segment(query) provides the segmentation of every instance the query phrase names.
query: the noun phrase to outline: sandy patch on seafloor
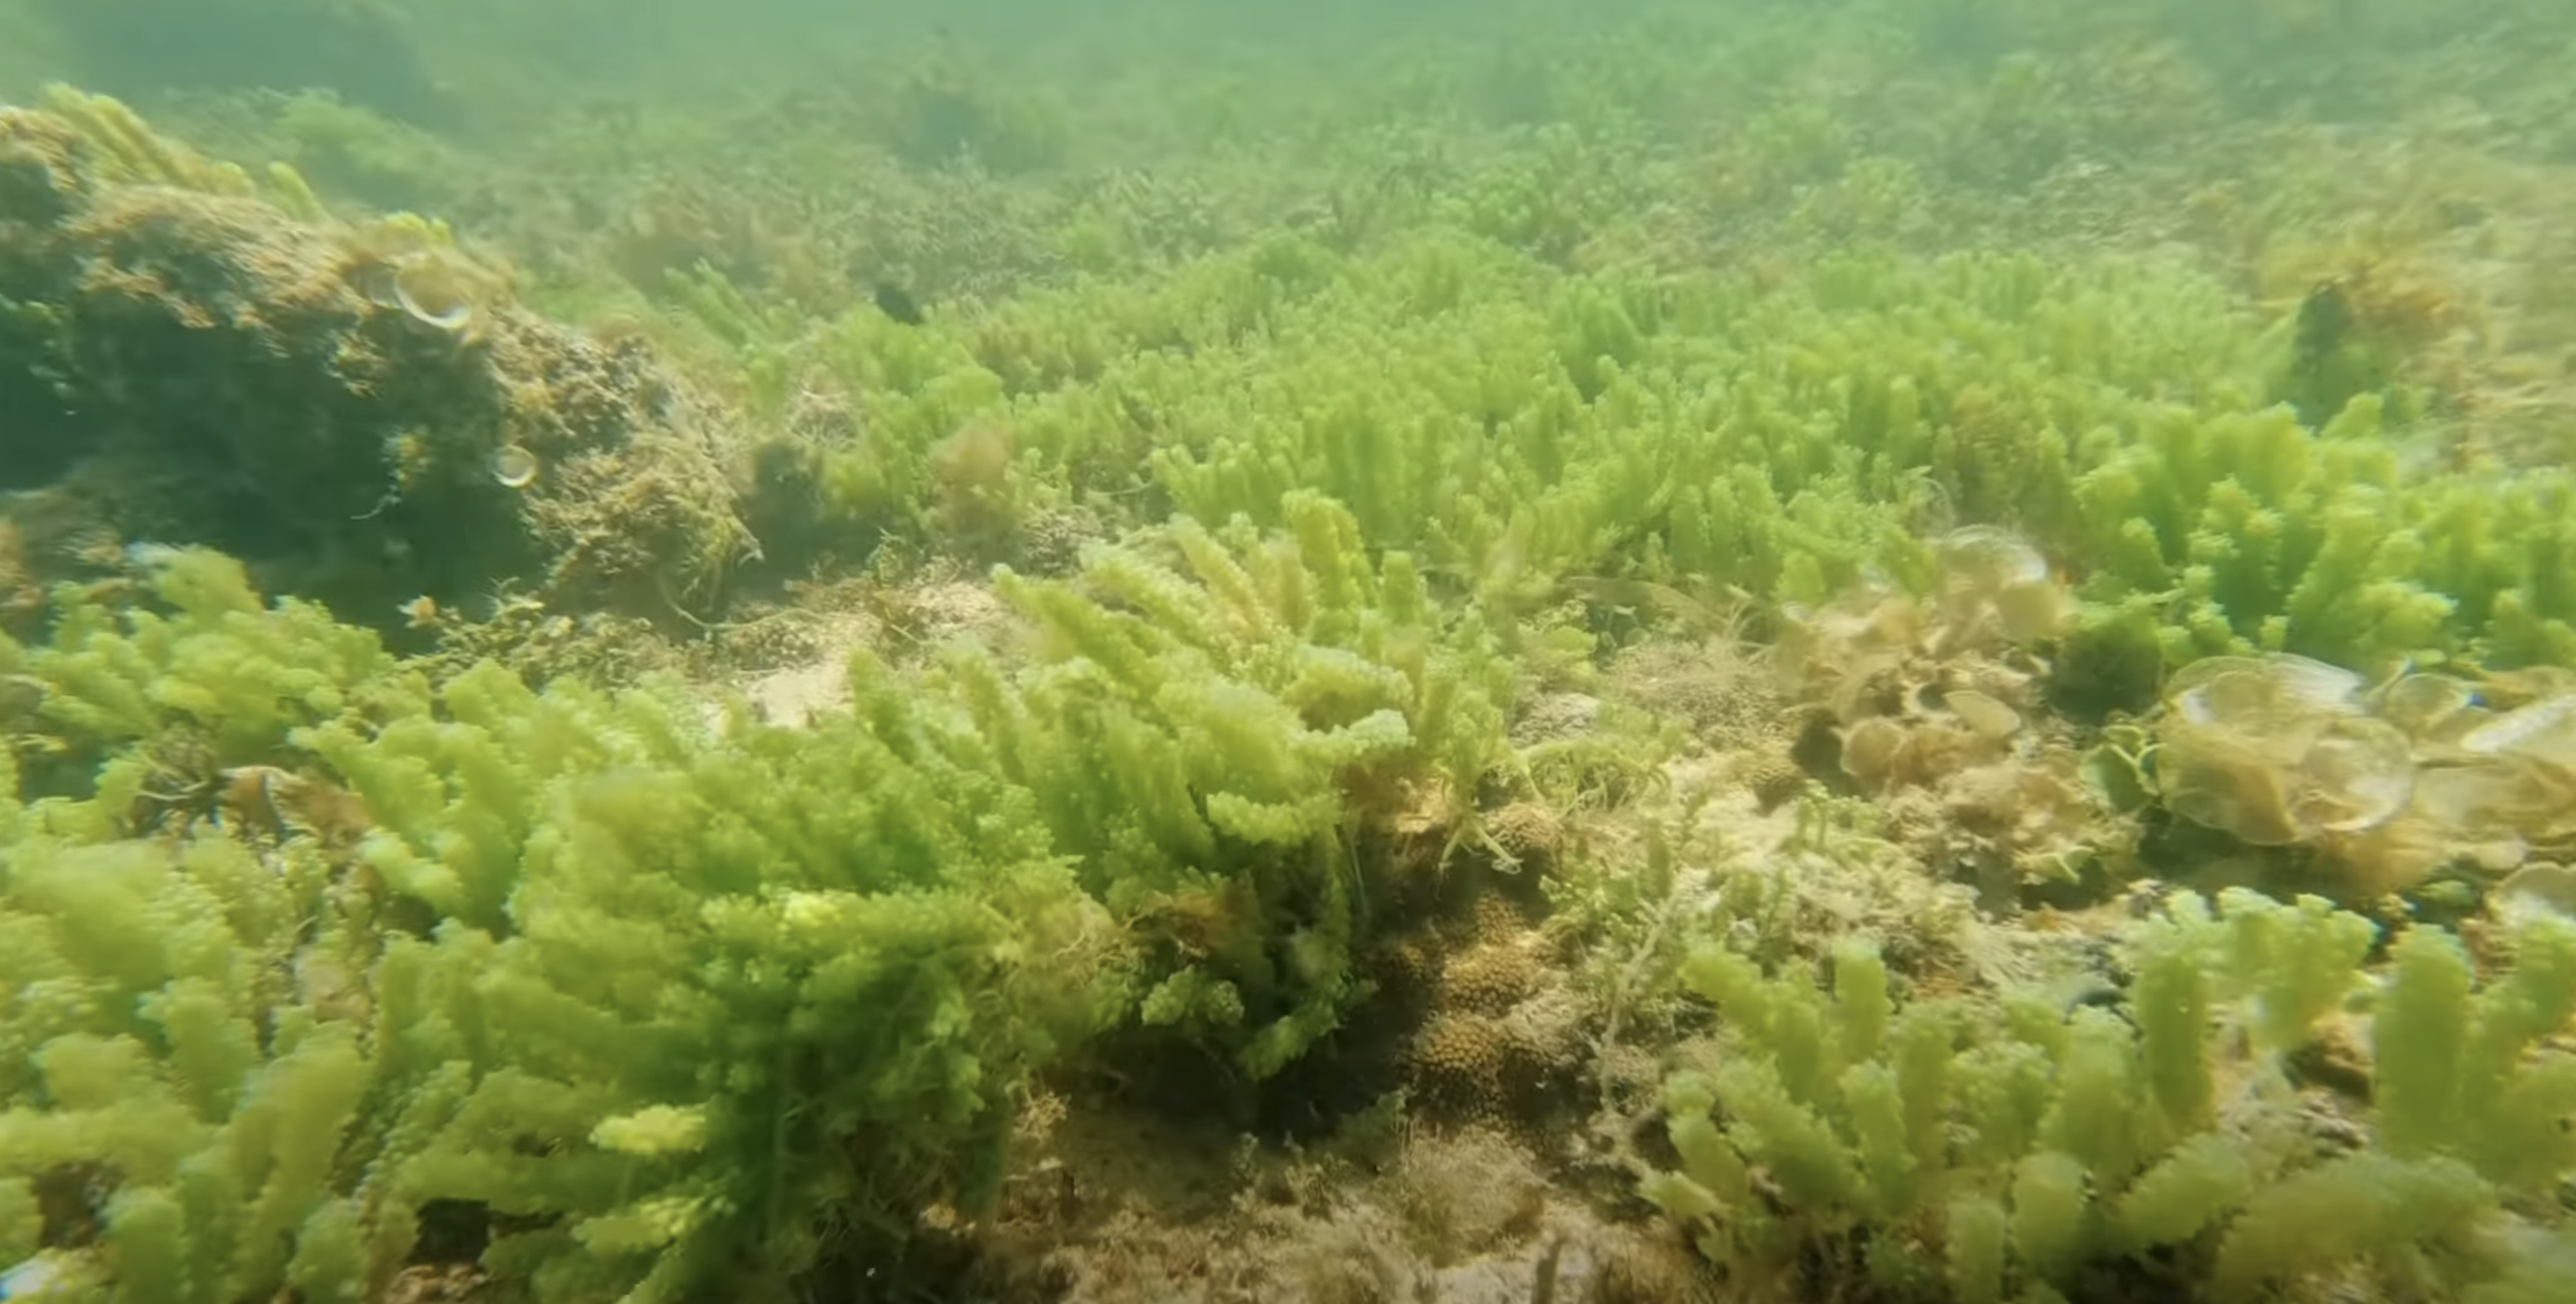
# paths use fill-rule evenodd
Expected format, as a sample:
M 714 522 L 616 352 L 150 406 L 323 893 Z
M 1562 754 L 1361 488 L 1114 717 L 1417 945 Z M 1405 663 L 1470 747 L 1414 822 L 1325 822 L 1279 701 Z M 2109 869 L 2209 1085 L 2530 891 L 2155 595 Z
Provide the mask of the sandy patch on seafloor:
M 1611 1221 L 1518 1143 L 1486 1131 L 1410 1129 L 1373 1161 L 1245 1146 L 1212 1129 L 1112 1109 L 1072 1109 L 1039 1145 L 1044 1157 L 1015 1179 L 1001 1215 L 985 1232 L 988 1267 L 1058 1304 L 1122 1304 L 1143 1300 L 1227 1304 L 1527 1304 L 1531 1301 L 1689 1304 L 1697 1290 L 1688 1249 L 1656 1226 L 1630 1227 Z M 995 1297 L 1018 1304 L 1022 1294 L 1006 1286 Z
M 791 728 L 806 727 L 822 714 L 849 706 L 848 663 L 852 654 L 866 648 L 890 660 L 902 661 L 940 644 L 964 637 L 994 643 L 1014 616 L 987 584 L 948 580 L 903 591 L 900 599 L 873 611 L 831 611 L 816 614 L 818 624 L 805 640 L 813 650 L 789 665 L 758 672 L 729 684 L 708 707 L 710 721 L 722 718 L 725 696 L 746 700 L 760 719 Z

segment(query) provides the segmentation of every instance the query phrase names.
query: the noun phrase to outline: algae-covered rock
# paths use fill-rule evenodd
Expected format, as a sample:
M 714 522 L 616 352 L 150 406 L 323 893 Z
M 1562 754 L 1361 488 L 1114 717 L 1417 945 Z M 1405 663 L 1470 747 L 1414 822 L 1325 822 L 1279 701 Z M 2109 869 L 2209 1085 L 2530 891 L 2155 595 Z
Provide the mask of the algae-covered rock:
M 118 566 L 140 545 L 208 544 L 243 558 L 268 588 L 321 599 L 348 618 L 387 627 L 424 610 L 467 605 L 512 576 L 547 601 L 670 617 L 675 608 L 709 609 L 723 569 L 750 548 L 700 409 L 639 340 L 601 341 L 546 324 L 513 305 L 506 273 L 463 248 L 441 225 L 406 216 L 357 227 L 331 219 L 290 172 L 260 182 L 156 138 L 122 105 L 64 92 L 46 110 L 0 109 L 0 376 L 0 518 L 12 523 L 27 567 L 52 580 Z

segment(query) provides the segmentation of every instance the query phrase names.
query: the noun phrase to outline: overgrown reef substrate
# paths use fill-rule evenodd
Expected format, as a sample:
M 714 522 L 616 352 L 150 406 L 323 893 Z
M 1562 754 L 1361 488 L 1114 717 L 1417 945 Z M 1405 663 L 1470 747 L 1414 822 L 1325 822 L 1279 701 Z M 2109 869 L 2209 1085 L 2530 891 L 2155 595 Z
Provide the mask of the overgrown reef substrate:
M 1955 876 L 2004 903 L 2126 876 L 2131 818 L 2212 821 L 2311 884 L 2358 863 L 2298 851 L 2411 814 L 2423 768 L 2532 781 L 2554 811 L 2559 684 L 2534 671 L 2517 697 L 2492 667 L 2570 659 L 2564 477 L 2414 479 L 2387 444 L 2411 408 L 2377 370 L 2304 408 L 2276 405 L 2227 306 L 2169 269 L 1841 257 L 1791 286 L 1550 275 L 1453 229 L 1363 257 L 1283 236 L 1140 286 L 1084 286 L 886 340 L 864 311 L 832 330 L 718 331 L 786 409 L 821 418 L 889 372 L 866 445 L 811 450 L 848 501 L 1009 543 L 1027 508 L 1084 488 L 1188 511 L 1087 549 L 1069 580 L 994 573 L 995 640 L 849 658 L 849 708 L 785 729 L 666 682 L 613 696 L 570 675 L 537 692 L 500 666 L 404 661 L 302 600 L 265 598 L 205 541 L 250 554 L 274 584 L 325 593 L 338 556 L 418 552 L 439 494 L 509 529 L 464 575 L 530 574 L 564 605 L 706 602 L 739 543 L 720 477 L 721 449 L 640 352 L 571 341 L 509 308 L 505 279 L 431 222 L 334 223 L 290 174 L 254 178 L 173 154 L 107 104 L 73 98 L 9 136 L 10 233 L 84 268 L 30 278 L 54 369 L 106 423 L 39 406 L 57 484 L 24 492 L 48 564 L 103 551 L 146 581 L 136 593 L 63 592 L 44 637 L 1 642 L 0 988 L 40 993 L 0 1019 L 0 1254 L 141 1298 L 374 1293 L 433 1253 L 476 1258 L 498 1292 L 569 1301 L 797 1297 L 1004 1208 L 1044 1094 L 1074 1068 L 1148 1088 L 1188 1070 L 1327 1125 L 1397 1076 L 1350 1071 L 1373 1023 L 1405 1021 L 1416 1119 L 1558 1131 L 1597 1080 L 1632 1192 L 1740 1298 L 2229 1300 L 2342 1285 L 2535 1301 L 2568 1254 L 2570 929 L 2547 917 L 2446 932 L 2387 906 L 2399 976 L 2382 979 L 2378 923 L 2318 900 L 2177 896 L 2091 938 L 1993 940 Z M 1760 754 L 1677 766 L 1679 693 L 1620 693 L 1623 641 L 1751 673 L 1739 636 L 1771 636 L 1790 702 L 1721 682 L 1697 706 Z M 278 413 L 332 416 L 300 501 L 240 485 L 297 450 Z M 146 475 L 169 417 L 231 510 L 207 513 Z M 198 397 L 110 346 L 226 341 Z M 1545 931 L 1490 897 L 1418 929 L 1431 897 L 1489 874 L 1554 908 Z M 706 275 L 693 312 L 760 329 L 759 303 Z M 694 528 L 632 546 L 659 502 L 704 507 Z M 2441 676 L 2330 672 L 2296 651 L 2350 665 L 2443 664 Z M 2052 956 L 2109 991 L 2021 983 Z M 594 379 L 606 417 L 549 426 Z M 2292 1056 L 2342 1058 L 2336 1100 Z M 263 556 L 250 514 L 295 517 Z M 483 396 L 451 409 L 409 369 Z
M 242 558 L 266 585 L 325 601 L 348 619 L 390 628 L 413 598 L 463 606 L 506 578 L 568 606 L 670 616 L 713 604 L 722 572 L 748 550 L 706 409 L 637 339 L 601 340 L 546 323 L 512 305 L 506 275 L 463 249 L 438 224 L 405 215 L 355 224 L 330 217 L 289 172 L 260 178 L 195 157 L 153 136 L 114 102 L 64 93 L 53 110 L 0 109 L 0 426 L 0 570 L 23 613 L 34 586 L 120 570 L 138 548 L 205 543 Z

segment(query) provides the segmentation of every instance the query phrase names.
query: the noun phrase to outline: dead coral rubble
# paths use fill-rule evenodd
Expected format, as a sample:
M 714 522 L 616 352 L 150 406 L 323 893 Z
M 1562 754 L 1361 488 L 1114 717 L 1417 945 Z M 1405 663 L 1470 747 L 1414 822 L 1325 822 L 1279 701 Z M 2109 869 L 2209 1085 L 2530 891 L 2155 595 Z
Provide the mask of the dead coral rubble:
M 137 545 L 209 544 L 245 559 L 268 588 L 323 600 L 348 619 L 388 626 L 420 595 L 452 607 L 515 575 L 549 600 L 670 617 L 673 604 L 704 605 L 727 564 L 749 546 L 699 408 L 638 343 L 607 345 L 540 321 L 510 303 L 507 277 L 460 248 L 441 226 L 408 216 L 359 225 L 333 220 L 290 173 L 264 185 L 157 138 L 115 102 L 62 92 L 49 109 L 0 108 L 0 377 L 0 518 L 13 526 L 25 566 L 47 581 L 117 568 Z

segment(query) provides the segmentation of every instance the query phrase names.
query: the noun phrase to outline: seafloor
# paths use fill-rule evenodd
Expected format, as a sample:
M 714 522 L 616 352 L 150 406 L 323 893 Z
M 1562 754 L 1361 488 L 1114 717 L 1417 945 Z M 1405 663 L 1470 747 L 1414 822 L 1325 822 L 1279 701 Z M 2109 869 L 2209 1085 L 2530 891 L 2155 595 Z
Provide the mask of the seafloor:
M 0 437 L 0 1283 L 0 1299 L 1260 1302 L 2554 1301 L 2576 1298 L 2576 542 L 2576 16 L 2551 3 L 1744 4 L 1226 21 L 1151 3 L 1085 19 L 884 20 L 842 39 L 754 12 L 638 30 L 585 5 L 217 4 L 139 44 L 116 28 L 194 8 L 0 6 Z

